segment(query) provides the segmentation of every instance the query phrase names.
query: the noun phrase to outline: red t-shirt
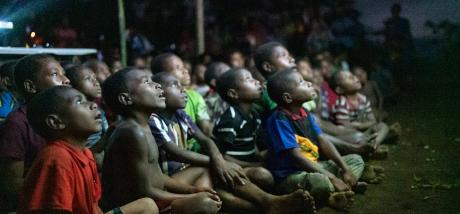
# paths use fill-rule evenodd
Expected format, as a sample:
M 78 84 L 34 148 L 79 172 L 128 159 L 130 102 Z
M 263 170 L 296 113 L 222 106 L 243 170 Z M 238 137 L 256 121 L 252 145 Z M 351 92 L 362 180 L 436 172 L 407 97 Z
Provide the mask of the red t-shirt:
M 101 186 L 97 170 L 96 163 L 91 152 L 88 148 L 83 149 L 76 147 L 61 140 L 57 140 L 48 144 L 40 151 L 30 169 L 25 181 L 23 195 L 20 206 L 23 210 L 19 213 L 27 213 L 46 209 L 61 210 L 68 211 L 74 213 L 90 214 L 99 212 L 98 203 L 101 196 Z
M 328 109 L 330 110 L 335 105 L 337 98 L 338 100 L 338 96 L 337 94 L 330 86 L 326 81 L 324 81 L 322 86 L 322 90 L 325 90 L 327 93 L 327 101 Z

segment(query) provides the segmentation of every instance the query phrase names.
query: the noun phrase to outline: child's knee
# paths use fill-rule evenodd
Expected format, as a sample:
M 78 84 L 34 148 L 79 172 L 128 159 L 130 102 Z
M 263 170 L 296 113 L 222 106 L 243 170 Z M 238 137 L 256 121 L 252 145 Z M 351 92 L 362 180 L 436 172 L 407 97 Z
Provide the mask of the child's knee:
M 247 177 L 254 183 L 260 185 L 261 185 L 264 187 L 269 187 L 274 185 L 274 179 L 271 173 L 266 169 L 262 167 L 256 167 L 252 168 L 246 172 Z
M 358 178 L 361 177 L 362 172 L 364 169 L 365 164 L 363 159 L 360 155 L 356 154 L 350 154 L 343 157 L 346 163 L 352 170 L 354 175 L 358 177 Z
M 365 142 L 364 140 L 366 139 L 366 135 L 364 133 L 357 131 L 350 134 L 350 140 L 349 140 L 350 142 L 361 143 Z
M 155 202 L 150 198 L 143 198 L 138 200 L 138 207 L 142 207 L 143 212 L 141 213 L 159 213 L 158 207 L 157 206 Z
M 389 128 L 387 124 L 382 122 L 381 122 L 377 124 L 377 130 L 381 131 L 382 132 L 388 132 L 389 130 Z
M 307 186 L 309 186 L 309 188 L 307 189 L 310 193 L 312 195 L 316 198 L 321 199 L 327 199 L 330 193 L 334 191 L 334 188 L 332 184 L 327 176 L 320 173 L 308 173 L 307 175 L 306 173 Z
M 219 209 L 218 205 L 217 205 L 216 201 L 215 201 L 209 197 L 204 195 L 201 196 L 196 199 L 196 203 L 199 209 L 197 210 L 200 210 L 195 213 L 211 214 L 216 213 Z

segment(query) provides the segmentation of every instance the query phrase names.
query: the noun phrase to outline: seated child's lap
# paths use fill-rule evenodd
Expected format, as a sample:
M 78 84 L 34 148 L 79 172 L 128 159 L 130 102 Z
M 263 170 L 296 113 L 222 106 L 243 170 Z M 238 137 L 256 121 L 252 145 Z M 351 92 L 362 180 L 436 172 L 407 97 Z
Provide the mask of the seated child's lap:
M 300 171 L 287 176 L 284 180 L 279 183 L 278 188 L 281 193 L 289 193 L 294 191 L 300 187 L 303 189 L 308 190 L 313 196 L 318 197 L 326 197 L 330 192 L 334 192 L 334 187 L 330 181 L 328 177 L 320 173 L 311 173 L 303 171 Z M 353 173 L 357 178 L 361 177 L 362 172 L 364 168 L 364 162 L 360 155 L 353 154 L 342 156 L 344 161 L 351 169 Z M 330 161 L 323 161 L 317 162 L 321 167 L 335 175 L 335 176 L 342 177 L 339 168 L 333 161 L 329 160 Z

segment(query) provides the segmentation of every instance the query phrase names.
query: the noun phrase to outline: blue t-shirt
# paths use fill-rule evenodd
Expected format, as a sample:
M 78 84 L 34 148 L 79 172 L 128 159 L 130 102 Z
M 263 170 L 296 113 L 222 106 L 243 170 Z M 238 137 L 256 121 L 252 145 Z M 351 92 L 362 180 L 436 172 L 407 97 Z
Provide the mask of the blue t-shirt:
M 279 107 L 271 114 L 267 121 L 268 143 L 267 147 L 269 153 L 267 163 L 268 168 L 274 176 L 276 182 L 280 182 L 286 177 L 291 174 L 302 170 L 293 164 L 287 155 L 288 150 L 296 148 L 300 148 L 307 158 L 315 160 L 319 157 L 318 148 L 318 137 L 322 132 L 318 125 L 316 123 L 313 114 L 308 114 L 306 110 L 302 108 L 298 114 L 293 114 Z
M 0 118 L 5 119 L 8 115 L 11 112 L 18 107 L 19 107 L 21 103 L 16 100 L 10 91 L 4 91 L 4 92 L 0 94 Z

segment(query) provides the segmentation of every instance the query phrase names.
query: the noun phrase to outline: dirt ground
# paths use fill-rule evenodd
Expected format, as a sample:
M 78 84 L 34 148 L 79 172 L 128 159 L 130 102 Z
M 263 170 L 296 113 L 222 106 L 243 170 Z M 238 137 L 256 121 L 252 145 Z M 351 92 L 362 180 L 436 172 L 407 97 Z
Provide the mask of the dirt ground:
M 386 177 L 382 184 L 370 185 L 365 195 L 356 196 L 353 208 L 348 212 L 355 213 L 438 213 L 446 214 L 460 213 L 460 74 L 456 66 L 447 66 L 453 62 L 438 63 L 424 63 L 417 65 L 411 81 L 405 81 L 403 91 L 395 103 L 386 108 L 390 114 L 389 123 L 398 121 L 404 129 L 401 138 L 399 145 L 390 145 L 390 151 L 388 159 L 383 161 L 373 161 L 373 164 L 384 166 Z M 324 208 L 319 211 L 320 214 L 341 213 L 328 208 Z

